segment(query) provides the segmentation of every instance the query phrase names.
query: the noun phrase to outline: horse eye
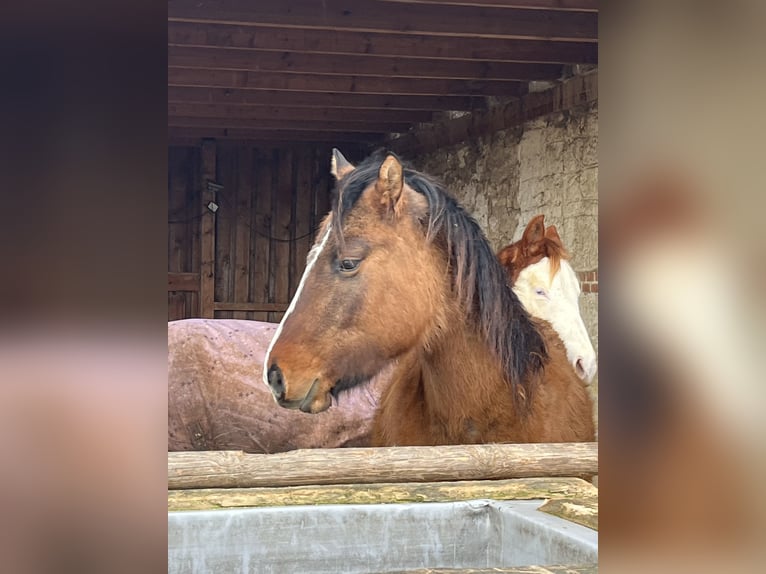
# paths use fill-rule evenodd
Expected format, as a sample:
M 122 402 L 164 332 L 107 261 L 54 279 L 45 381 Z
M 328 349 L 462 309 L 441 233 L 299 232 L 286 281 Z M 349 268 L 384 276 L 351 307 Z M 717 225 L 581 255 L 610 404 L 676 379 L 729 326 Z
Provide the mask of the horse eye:
M 360 260 L 345 259 L 340 262 L 340 270 L 348 272 L 353 271 L 359 266 Z
M 547 297 L 547 294 L 544 289 L 540 288 L 537 288 L 534 292 L 538 295 Z

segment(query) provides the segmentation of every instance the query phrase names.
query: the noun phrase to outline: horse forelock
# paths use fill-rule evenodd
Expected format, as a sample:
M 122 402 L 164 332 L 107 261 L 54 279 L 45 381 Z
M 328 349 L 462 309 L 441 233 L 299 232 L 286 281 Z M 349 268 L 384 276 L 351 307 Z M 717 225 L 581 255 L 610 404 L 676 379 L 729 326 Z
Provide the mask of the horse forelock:
M 570 259 L 570 255 L 568 252 L 560 242 L 547 237 L 545 239 L 545 244 L 544 255 L 548 257 L 550 261 L 550 277 L 551 283 L 561 267 L 561 261 Z

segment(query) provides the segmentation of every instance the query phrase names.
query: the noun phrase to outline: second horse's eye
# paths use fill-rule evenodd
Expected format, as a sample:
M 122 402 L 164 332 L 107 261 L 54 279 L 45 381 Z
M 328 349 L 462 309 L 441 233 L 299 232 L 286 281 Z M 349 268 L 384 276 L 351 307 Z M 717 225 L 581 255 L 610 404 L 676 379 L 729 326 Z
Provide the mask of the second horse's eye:
M 348 259 L 344 259 L 340 261 L 340 267 L 341 271 L 349 272 L 356 270 L 359 264 L 360 260 Z

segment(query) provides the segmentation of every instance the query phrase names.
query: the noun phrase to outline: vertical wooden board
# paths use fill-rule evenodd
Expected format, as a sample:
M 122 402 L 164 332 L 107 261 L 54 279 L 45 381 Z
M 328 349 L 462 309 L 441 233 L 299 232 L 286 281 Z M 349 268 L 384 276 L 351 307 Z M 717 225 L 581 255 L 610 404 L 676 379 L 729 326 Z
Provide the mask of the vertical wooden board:
M 186 318 L 185 312 L 186 312 L 185 308 L 186 298 L 184 292 L 168 292 L 168 321 L 173 321 Z
M 288 264 L 288 300 L 291 300 L 297 285 L 295 263 L 297 255 L 296 246 L 297 229 L 296 224 L 297 197 L 298 191 L 298 166 L 301 153 L 301 149 L 295 149 L 292 154 L 292 160 L 290 164 L 290 169 L 292 185 L 292 192 L 290 195 L 290 215 L 289 242 L 288 246 L 289 250 Z
M 295 256 L 293 260 L 293 277 L 295 277 L 295 284 L 291 286 L 291 297 L 293 296 L 304 270 L 307 256 L 312 240 L 312 189 L 313 153 L 311 149 L 302 148 L 296 158 L 297 168 L 297 178 L 295 198 L 295 237 L 294 244 Z
M 312 233 L 310 240 L 314 241 L 319 226 L 322 220 L 322 216 L 317 213 L 317 206 L 316 204 L 317 196 L 316 192 L 319 184 L 319 154 L 321 153 L 314 149 L 310 158 L 309 168 L 310 170 L 310 189 L 308 190 L 310 222 Z
M 270 178 L 271 210 L 270 214 L 271 222 L 271 232 L 269 238 L 269 256 L 268 279 L 268 302 L 275 303 L 276 281 L 276 256 L 277 258 L 275 236 L 277 232 L 277 224 L 275 216 L 278 192 L 278 179 L 280 155 L 278 149 L 272 149 L 270 152 L 271 159 L 270 168 L 271 180 Z M 273 313 L 269 312 L 266 319 L 271 322 L 278 322 Z
M 183 272 L 183 249 L 184 223 L 188 216 L 184 202 L 184 148 L 172 147 L 168 149 L 168 272 Z
M 322 150 L 317 158 L 317 183 L 315 191 L 316 218 L 317 216 L 318 225 L 330 210 L 330 192 L 334 184 L 334 180 L 330 173 L 330 150 Z
M 226 145 L 220 145 L 218 152 L 218 181 L 224 188 L 216 194 L 219 207 L 217 212 L 215 270 L 216 268 L 215 302 L 233 302 L 233 262 L 234 240 L 236 221 L 236 182 L 237 178 L 236 161 L 236 149 L 230 143 Z M 215 318 L 231 318 L 232 311 L 215 311 Z
M 198 148 L 189 148 L 190 157 L 186 172 L 188 194 L 186 199 L 187 209 L 187 213 L 190 223 L 189 227 L 188 254 L 187 271 L 197 273 L 200 269 L 200 243 L 201 219 L 202 213 L 201 209 L 202 197 L 201 193 L 202 187 L 202 183 L 197 175 L 200 173 L 201 165 L 201 150 Z
M 187 234 L 185 240 L 185 271 L 199 273 L 200 267 L 201 205 L 201 192 L 202 184 L 198 175 L 200 171 L 200 149 L 191 147 L 188 150 L 188 159 L 185 170 L 186 184 L 185 202 L 186 206 L 187 226 Z M 199 293 L 193 292 L 185 292 L 185 309 L 184 318 L 200 317 L 200 304 Z
M 215 259 L 215 239 L 216 215 L 209 211 L 206 206 L 211 201 L 215 199 L 214 194 L 207 188 L 206 181 L 215 180 L 217 170 L 216 145 L 213 140 L 207 140 L 202 142 L 200 170 L 201 201 L 199 207 L 201 211 L 200 244 L 200 316 L 204 318 L 214 318 Z
M 291 224 L 292 198 L 294 192 L 292 164 L 293 152 L 287 148 L 283 148 L 276 153 L 278 160 L 276 167 L 277 172 L 275 205 L 273 207 L 275 225 L 273 227 L 274 257 L 271 261 L 271 270 L 274 276 L 274 302 L 280 304 L 288 304 L 290 299 L 289 284 L 290 228 Z M 273 320 L 277 321 L 277 313 L 272 313 Z
M 189 206 L 189 197 L 193 191 L 195 179 L 192 169 L 193 148 L 181 147 L 169 147 L 168 152 L 168 271 L 179 272 L 190 272 L 191 254 L 192 226 L 195 222 L 197 212 L 192 211 L 193 206 Z M 192 307 L 193 303 L 188 292 L 171 292 L 168 300 L 169 310 L 169 320 L 175 320 L 194 316 L 196 309 Z
M 253 197 L 254 211 L 254 232 L 252 236 L 253 247 L 250 267 L 252 273 L 251 288 L 251 301 L 259 303 L 270 302 L 269 275 L 271 251 L 270 239 L 272 232 L 272 186 L 271 153 L 266 150 L 254 150 L 255 168 Z M 253 314 L 252 319 L 260 321 L 269 321 L 268 313 L 262 312 Z
M 196 292 L 185 292 L 186 308 L 184 318 L 191 318 L 199 316 L 199 294 Z
M 238 177 L 236 193 L 236 217 L 234 265 L 233 302 L 249 302 L 249 274 L 251 234 L 251 212 L 252 186 L 251 173 L 252 169 L 251 160 L 251 147 L 242 144 L 237 151 L 238 162 L 237 160 Z M 232 318 L 239 319 L 248 319 L 248 313 L 244 311 L 236 311 L 232 313 Z

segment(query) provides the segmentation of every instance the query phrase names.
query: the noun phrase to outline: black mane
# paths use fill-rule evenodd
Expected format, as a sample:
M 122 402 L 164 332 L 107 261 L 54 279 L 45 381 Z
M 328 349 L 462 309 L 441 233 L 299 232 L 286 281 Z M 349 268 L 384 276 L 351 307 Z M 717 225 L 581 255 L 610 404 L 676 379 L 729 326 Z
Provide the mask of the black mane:
M 404 176 L 406 184 L 428 200 L 429 216 L 425 239 L 444 246 L 445 254 L 448 258 L 453 291 L 464 306 L 467 316 L 483 333 L 489 346 L 501 362 L 507 379 L 513 387 L 515 400 L 521 399 L 521 404 L 529 405 L 532 390 L 528 374 L 541 369 L 547 353 L 544 340 L 508 283 L 507 271 L 502 267 L 479 225 L 438 182 L 426 175 L 405 167 Z M 360 164 L 343 179 L 336 188 L 333 200 L 333 221 L 336 231 L 340 233 L 344 214 L 350 210 L 364 191 L 377 180 L 379 170 L 385 155 L 377 153 Z

